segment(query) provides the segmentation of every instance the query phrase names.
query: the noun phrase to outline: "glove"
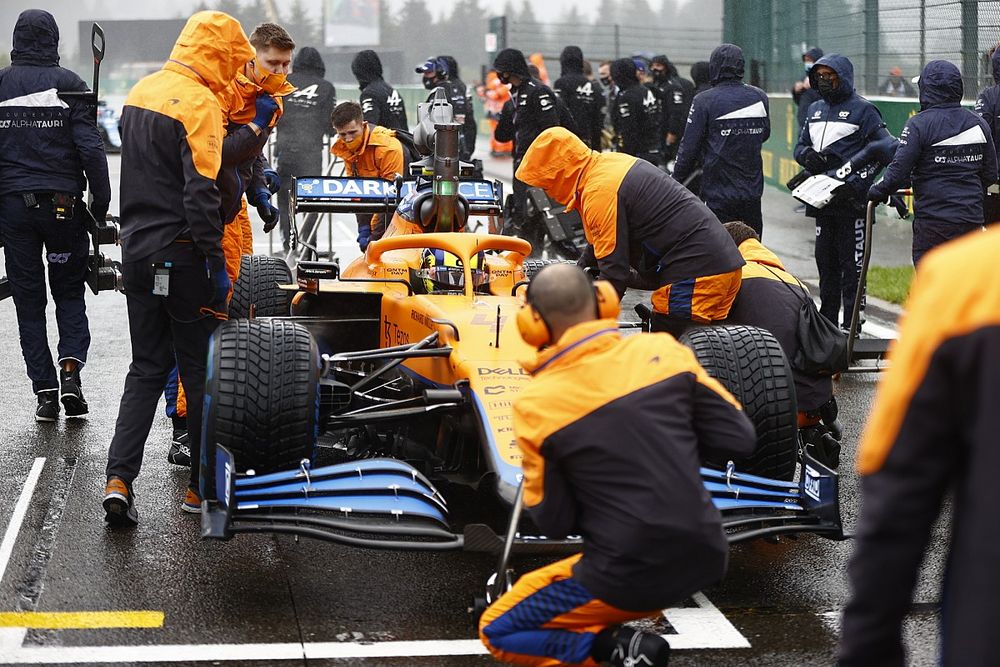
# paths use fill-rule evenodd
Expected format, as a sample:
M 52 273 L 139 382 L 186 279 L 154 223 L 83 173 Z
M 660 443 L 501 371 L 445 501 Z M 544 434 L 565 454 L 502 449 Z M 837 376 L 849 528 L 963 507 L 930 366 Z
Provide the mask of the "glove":
M 95 199 L 90 205 L 89 210 L 94 219 L 99 225 L 104 222 L 105 222 L 110 202 L 102 201 L 104 202 Z
M 889 196 L 882 193 L 880 188 L 878 188 L 878 183 L 869 189 L 868 194 L 868 200 L 880 204 L 889 203 Z
M 264 169 L 263 172 L 267 187 L 271 194 L 275 194 L 281 189 L 281 178 L 277 171 L 273 169 Z
M 369 225 L 359 226 L 359 231 L 357 239 L 358 245 L 362 252 L 365 252 L 371 240 L 371 229 Z
M 811 148 L 807 148 L 801 157 L 799 161 L 810 173 L 814 175 L 823 173 L 829 169 L 826 157 L 820 153 Z
M 907 220 L 910 216 L 909 208 L 903 197 L 896 195 L 889 197 L 889 203 L 896 211 L 900 219 Z
M 279 210 L 270 203 L 270 192 L 266 189 L 260 188 L 255 191 L 254 204 L 260 217 L 264 223 L 264 228 L 265 233 L 269 233 L 277 224 L 280 218 Z
M 258 127 L 262 129 L 268 128 L 274 115 L 277 111 L 278 107 L 277 103 L 273 97 L 265 94 L 257 96 L 255 104 L 256 114 L 252 122 Z
M 232 284 L 229 276 L 226 270 L 225 259 L 221 257 L 206 259 L 205 264 L 210 286 L 210 296 L 211 300 L 208 306 L 220 311 L 225 310 L 226 304 Z

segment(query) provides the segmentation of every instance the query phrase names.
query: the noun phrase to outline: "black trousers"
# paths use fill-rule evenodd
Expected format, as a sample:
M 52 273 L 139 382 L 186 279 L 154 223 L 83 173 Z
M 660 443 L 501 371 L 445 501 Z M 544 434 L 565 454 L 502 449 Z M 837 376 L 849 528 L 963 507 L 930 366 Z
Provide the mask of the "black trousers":
M 842 326 L 848 327 L 859 281 L 865 240 L 865 222 L 863 217 L 836 213 L 816 216 L 816 237 L 815 254 L 820 283 L 820 312 L 836 325 L 840 311 L 843 305 Z M 865 307 L 865 294 L 862 294 L 861 313 Z
M 34 392 L 58 389 L 59 385 L 47 337 L 45 273 L 43 254 L 48 267 L 49 289 L 55 303 L 55 312 L 59 335 L 58 360 L 75 359 L 82 366 L 86 361 L 91 340 L 84 296 L 89 240 L 83 220 L 82 203 L 78 202 L 74 217 L 68 220 L 55 220 L 51 195 L 37 195 L 37 207 L 27 208 L 21 194 L 0 196 L 0 237 L 4 242 L 5 265 L 15 307 L 22 353 Z
M 960 224 L 930 220 L 923 220 L 916 218 L 913 224 L 912 259 L 915 267 L 922 257 L 929 251 L 937 246 L 969 233 L 983 230 L 983 226 L 979 225 Z
M 176 361 L 187 392 L 188 408 L 187 422 L 191 449 L 191 488 L 198 489 L 206 366 L 210 337 L 225 315 L 211 310 L 205 302 L 211 291 L 203 256 L 191 242 L 176 242 L 147 258 L 124 263 L 123 268 L 132 352 L 132 360 L 127 374 L 114 434 L 109 449 L 107 475 L 120 477 L 130 485 L 139 474 L 146 440 L 166 381 Z M 154 277 L 153 263 L 171 262 L 168 297 L 153 295 Z
M 762 220 L 761 199 L 731 200 L 720 202 L 705 202 L 722 223 L 734 221 L 740 221 L 752 227 L 762 239 Z

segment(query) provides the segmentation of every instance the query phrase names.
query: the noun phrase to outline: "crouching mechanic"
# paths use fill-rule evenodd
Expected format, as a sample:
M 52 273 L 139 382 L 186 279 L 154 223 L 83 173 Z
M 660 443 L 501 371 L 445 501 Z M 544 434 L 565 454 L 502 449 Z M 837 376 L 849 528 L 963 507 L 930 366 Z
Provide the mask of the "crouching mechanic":
M 404 174 L 404 161 L 402 144 L 395 136 L 395 132 L 382 126 L 372 126 L 364 119 L 361 105 L 352 101 L 345 101 L 336 106 L 330 118 L 338 139 L 331 147 L 331 153 L 344 161 L 346 173 L 352 177 L 375 178 L 391 181 L 399 174 Z M 358 215 L 358 234 L 357 241 L 363 253 L 370 242 L 380 239 L 386 231 L 388 214 L 374 214 L 370 216 Z
M 730 222 L 723 225 L 736 244 L 746 263 L 742 269 L 742 279 L 740 289 L 731 307 L 728 322 L 758 327 L 768 330 L 777 338 L 788 360 L 793 360 L 799 348 L 798 331 L 800 309 L 806 299 L 811 299 L 808 290 L 796 278 L 786 271 L 778 257 L 762 244 L 755 230 L 743 222 Z M 791 365 L 798 408 L 798 422 L 800 438 L 810 455 L 815 459 L 834 469 L 839 465 L 841 426 L 837 420 L 838 410 L 831 377 L 804 373 Z
M 670 647 L 662 637 L 619 625 L 627 621 L 654 615 L 724 577 L 729 550 L 719 514 L 704 487 L 699 472 L 700 459 L 709 452 L 738 457 L 751 453 L 755 439 L 753 427 L 733 397 L 698 364 L 692 352 L 665 334 L 643 334 L 622 338 L 617 327 L 617 297 L 605 282 L 592 283 L 581 269 L 564 264 L 544 268 L 529 285 L 526 304 L 516 318 L 524 340 L 541 351 L 525 368 L 534 376 L 514 405 L 514 429 L 523 457 L 524 504 L 535 524 L 548 536 L 582 535 L 584 552 L 527 574 L 485 611 L 479 626 L 482 641 L 497 659 L 524 665 L 666 665 Z
M 734 243 L 708 207 L 682 185 L 650 163 L 622 153 L 601 153 L 592 151 L 571 132 L 563 128 L 550 128 L 541 133 L 529 148 L 516 175 L 528 185 L 544 188 L 553 199 L 580 213 L 588 245 L 579 264 L 598 267 L 601 277 L 611 282 L 621 297 L 628 287 L 653 290 L 653 329 L 678 335 L 693 322 L 708 323 L 726 318 L 740 285 L 743 260 Z

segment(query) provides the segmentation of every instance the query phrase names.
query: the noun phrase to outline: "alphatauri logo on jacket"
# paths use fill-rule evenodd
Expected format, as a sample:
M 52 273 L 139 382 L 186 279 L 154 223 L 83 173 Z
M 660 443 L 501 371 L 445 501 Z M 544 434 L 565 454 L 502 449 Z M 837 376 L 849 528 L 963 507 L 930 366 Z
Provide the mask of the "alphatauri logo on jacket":
M 987 141 L 981 126 L 977 124 L 957 134 L 932 144 L 931 148 L 934 162 L 938 164 L 973 163 L 982 162 Z
M 718 116 L 713 123 L 721 136 L 758 135 L 763 133 L 767 124 L 767 111 L 763 102 L 759 101 L 752 104 Z

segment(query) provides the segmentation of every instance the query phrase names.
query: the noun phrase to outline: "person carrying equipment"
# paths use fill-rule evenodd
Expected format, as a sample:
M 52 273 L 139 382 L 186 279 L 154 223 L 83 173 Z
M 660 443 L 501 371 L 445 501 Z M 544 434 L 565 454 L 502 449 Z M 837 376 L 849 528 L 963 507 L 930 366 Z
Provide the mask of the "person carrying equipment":
M 533 521 L 546 536 L 582 535 L 583 552 L 524 575 L 483 613 L 479 626 L 480 639 L 497 659 L 521 665 L 662 666 L 668 663 L 670 646 L 662 637 L 620 624 L 657 614 L 725 576 L 729 549 L 719 513 L 706 492 L 699 473 L 700 459 L 711 454 L 738 458 L 751 453 L 755 442 L 754 428 L 734 398 L 698 364 L 692 351 L 665 334 L 640 334 L 622 338 L 617 325 L 618 299 L 614 289 L 604 281 L 593 282 L 576 266 L 556 265 L 544 268 L 529 284 L 525 304 L 516 316 L 523 340 L 540 352 L 523 366 L 533 377 L 514 403 L 514 431 L 522 458 L 524 506 Z M 610 368 L 626 368 L 628 372 L 608 373 Z

